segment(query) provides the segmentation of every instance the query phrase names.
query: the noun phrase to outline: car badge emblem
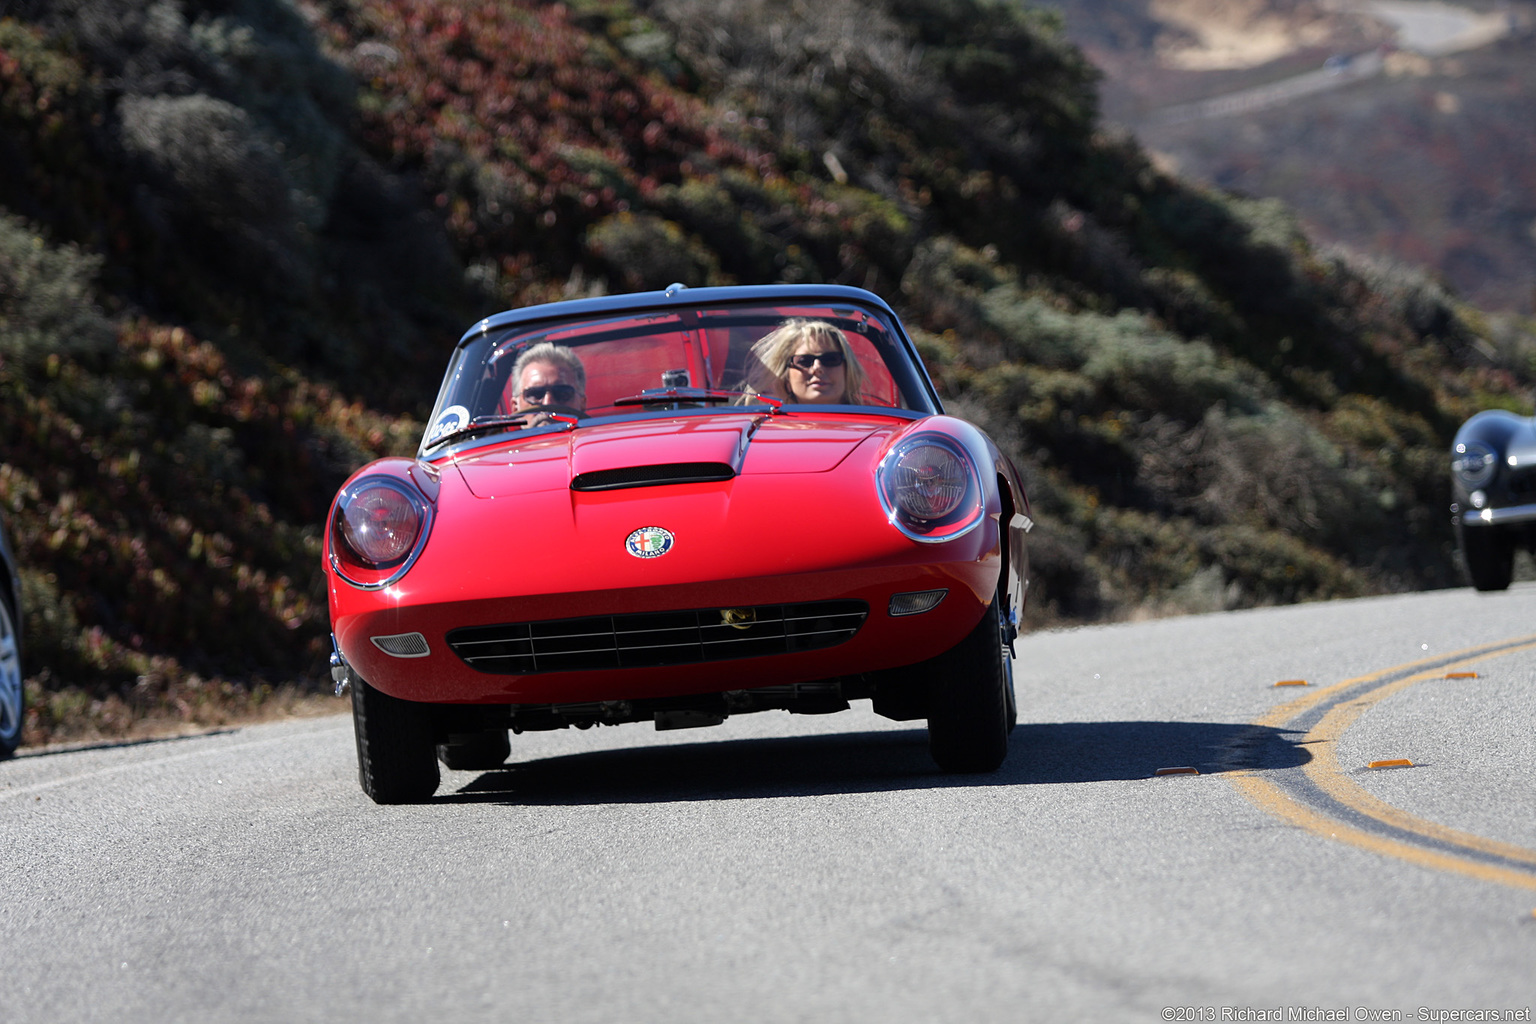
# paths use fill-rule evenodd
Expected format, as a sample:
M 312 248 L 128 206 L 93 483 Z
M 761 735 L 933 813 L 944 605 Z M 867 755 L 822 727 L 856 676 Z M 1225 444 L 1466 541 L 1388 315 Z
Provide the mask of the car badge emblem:
M 669 531 L 661 527 L 649 526 L 634 530 L 625 540 L 626 549 L 632 556 L 643 559 L 655 558 L 666 554 L 674 544 L 674 535 Z
M 723 624 L 738 630 L 750 630 L 756 621 L 756 610 L 752 608 L 732 608 L 721 610 L 720 615 Z

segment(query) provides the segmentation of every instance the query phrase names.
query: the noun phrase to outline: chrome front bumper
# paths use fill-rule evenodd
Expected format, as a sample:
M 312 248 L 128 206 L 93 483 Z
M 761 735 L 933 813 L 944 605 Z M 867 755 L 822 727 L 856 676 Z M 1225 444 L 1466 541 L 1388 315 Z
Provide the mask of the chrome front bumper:
M 1493 526 L 1536 521 L 1536 503 L 1498 508 L 1468 509 L 1459 513 L 1461 524 L 1467 526 Z

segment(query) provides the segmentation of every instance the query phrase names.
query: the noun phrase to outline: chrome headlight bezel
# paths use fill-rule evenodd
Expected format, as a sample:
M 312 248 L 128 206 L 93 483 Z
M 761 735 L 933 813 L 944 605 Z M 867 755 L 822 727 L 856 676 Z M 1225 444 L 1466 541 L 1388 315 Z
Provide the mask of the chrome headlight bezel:
M 1469 491 L 1485 487 L 1492 481 L 1498 469 L 1499 455 L 1488 443 L 1474 441 L 1459 442 L 1454 446 L 1451 468 L 1456 479 Z
M 963 444 L 945 434 L 924 432 L 904 438 L 882 457 L 876 471 L 877 491 L 889 522 L 909 539 L 923 543 L 941 543 L 962 537 L 977 527 L 985 516 L 985 495 L 975 460 Z M 909 501 L 903 500 L 902 491 L 911 484 L 903 479 L 906 460 L 924 448 L 936 449 L 941 456 L 951 461 L 961 492 L 951 508 L 929 519 L 914 513 Z
M 410 570 L 420 555 L 430 534 L 435 516 L 434 504 L 408 483 L 393 476 L 376 474 L 362 477 L 342 489 L 333 507 L 330 525 L 330 563 L 334 572 L 349 585 L 364 590 L 378 590 L 393 584 Z M 406 526 L 411 536 L 397 543 L 386 558 L 371 557 L 357 541 L 352 528 L 358 523 L 349 516 L 361 498 L 365 502 L 370 495 L 386 496 L 402 504 L 411 521 Z

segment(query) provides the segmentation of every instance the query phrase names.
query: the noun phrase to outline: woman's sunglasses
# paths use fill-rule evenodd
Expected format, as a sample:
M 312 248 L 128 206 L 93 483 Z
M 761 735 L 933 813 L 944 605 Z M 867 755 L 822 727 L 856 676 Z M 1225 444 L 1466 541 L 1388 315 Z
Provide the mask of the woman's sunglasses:
M 811 353 L 794 355 L 790 361 L 793 366 L 804 371 L 810 371 L 817 362 L 827 369 L 841 367 L 844 363 L 844 355 L 839 352 L 826 352 L 824 353 Z
M 531 403 L 542 403 L 547 395 L 552 397 L 554 402 L 562 404 L 568 404 L 575 398 L 576 390 L 574 386 L 563 384 L 557 384 L 546 386 L 535 386 L 524 388 L 522 392 L 522 397 Z

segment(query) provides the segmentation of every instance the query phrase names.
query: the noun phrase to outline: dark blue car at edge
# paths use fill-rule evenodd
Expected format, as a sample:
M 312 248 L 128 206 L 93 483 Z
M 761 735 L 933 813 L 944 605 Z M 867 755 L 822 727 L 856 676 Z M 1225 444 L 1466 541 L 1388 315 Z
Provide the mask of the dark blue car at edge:
M 4 562 L 0 574 L 0 759 L 11 757 L 21 740 L 24 695 L 22 660 L 20 592 L 15 560 L 4 524 L 0 518 L 0 562 Z

